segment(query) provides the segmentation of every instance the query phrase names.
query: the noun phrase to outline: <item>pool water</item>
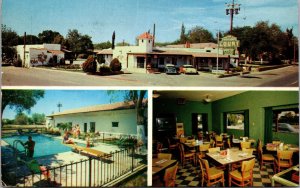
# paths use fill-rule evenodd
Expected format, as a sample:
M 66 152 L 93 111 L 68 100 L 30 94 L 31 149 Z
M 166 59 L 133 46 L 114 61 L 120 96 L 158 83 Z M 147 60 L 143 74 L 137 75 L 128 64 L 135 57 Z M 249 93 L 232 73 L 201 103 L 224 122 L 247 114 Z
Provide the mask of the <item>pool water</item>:
M 35 149 L 33 158 L 34 157 L 38 157 L 56 154 L 64 152 L 71 151 L 71 147 L 70 147 L 63 145 L 61 140 L 59 139 L 55 139 L 44 135 L 38 134 L 32 134 L 32 140 L 35 141 Z M 2 138 L 3 140 L 12 146 L 13 146 L 13 142 L 16 140 L 21 140 L 24 144 L 28 139 L 28 135 L 16 135 L 18 136 L 13 136 Z M 19 151 L 23 151 L 24 149 L 22 145 L 21 144 L 17 144 L 17 148 Z

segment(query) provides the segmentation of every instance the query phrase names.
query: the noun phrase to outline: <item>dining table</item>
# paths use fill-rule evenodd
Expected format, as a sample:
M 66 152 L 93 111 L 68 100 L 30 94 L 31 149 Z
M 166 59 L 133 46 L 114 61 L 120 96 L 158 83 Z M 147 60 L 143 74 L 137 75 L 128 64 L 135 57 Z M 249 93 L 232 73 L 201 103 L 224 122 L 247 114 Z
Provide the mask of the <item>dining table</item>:
M 299 151 L 299 146 L 292 144 L 284 144 L 282 148 L 279 148 L 281 147 L 277 144 L 267 143 L 265 147 L 267 151 L 274 152 L 276 152 L 278 150 L 284 150 L 296 152 L 298 153 Z
M 153 158 L 152 161 L 152 175 L 156 175 L 161 172 L 165 170 L 167 168 L 175 164 L 178 161 L 174 160 L 163 159 L 157 158 Z
M 226 172 L 225 172 L 228 176 L 228 180 L 229 178 L 229 174 L 232 169 L 231 170 L 231 166 L 232 164 L 248 160 L 255 158 L 255 156 L 253 155 L 248 154 L 250 153 L 244 152 L 242 151 L 237 148 L 230 148 L 232 149 L 227 149 L 227 154 L 225 155 L 221 155 L 222 151 L 218 152 L 206 153 L 206 156 L 214 161 L 215 161 L 223 166 L 227 167 L 226 168 Z

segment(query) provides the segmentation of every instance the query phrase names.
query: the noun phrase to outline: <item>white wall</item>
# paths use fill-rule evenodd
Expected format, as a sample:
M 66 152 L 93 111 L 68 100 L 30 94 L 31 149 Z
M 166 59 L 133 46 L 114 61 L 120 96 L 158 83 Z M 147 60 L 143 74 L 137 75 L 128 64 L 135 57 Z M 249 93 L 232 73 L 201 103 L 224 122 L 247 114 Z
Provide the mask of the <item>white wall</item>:
M 79 124 L 81 131 L 82 133 L 84 129 L 84 123 L 87 123 L 87 131 L 89 131 L 90 127 L 90 122 L 95 122 L 96 126 L 96 131 L 105 132 L 119 133 L 126 134 L 136 134 L 137 132 L 136 115 L 136 110 L 134 109 L 130 109 L 126 110 L 104 111 L 99 112 L 95 112 L 75 114 L 64 115 L 60 116 L 56 116 L 54 117 L 55 125 L 56 127 L 58 123 L 65 123 L 72 122 L 72 126 L 73 125 Z M 112 122 L 119 122 L 119 126 L 117 127 L 112 127 Z

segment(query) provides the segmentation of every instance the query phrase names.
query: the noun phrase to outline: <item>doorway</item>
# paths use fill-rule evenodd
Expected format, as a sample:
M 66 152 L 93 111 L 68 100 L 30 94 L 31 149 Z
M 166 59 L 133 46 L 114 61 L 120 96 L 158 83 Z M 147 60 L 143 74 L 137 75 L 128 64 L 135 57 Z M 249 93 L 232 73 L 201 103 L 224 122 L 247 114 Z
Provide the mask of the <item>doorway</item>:
M 206 113 L 192 113 L 192 134 L 197 136 L 198 132 L 206 133 L 204 132 L 208 131 L 208 114 Z

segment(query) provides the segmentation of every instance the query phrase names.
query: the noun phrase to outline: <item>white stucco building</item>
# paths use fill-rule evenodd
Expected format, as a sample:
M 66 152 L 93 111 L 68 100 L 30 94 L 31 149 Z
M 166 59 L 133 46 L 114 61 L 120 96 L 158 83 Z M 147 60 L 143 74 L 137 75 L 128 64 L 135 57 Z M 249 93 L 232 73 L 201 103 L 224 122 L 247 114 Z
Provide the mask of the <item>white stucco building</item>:
M 19 45 L 16 47 L 17 51 L 17 58 L 21 60 L 22 62 L 22 66 L 27 68 L 35 66 L 43 65 L 47 65 L 49 62 L 50 58 L 52 58 L 54 62 L 55 63 L 59 63 L 62 58 L 64 58 L 64 53 L 61 49 L 61 45 L 59 44 L 48 44 L 44 43 L 46 44 L 26 45 L 25 46 L 25 53 L 24 50 L 24 45 Z
M 137 135 L 137 125 L 136 110 L 133 102 L 123 103 L 125 102 L 119 102 L 119 103 L 100 105 L 85 107 L 76 109 L 68 110 L 61 112 L 52 114 L 47 116 L 46 125 L 48 127 L 55 127 L 62 123 L 68 123 L 74 126 L 79 125 L 82 132 L 103 132 L 121 134 Z M 144 101 L 145 106 L 147 101 Z
M 228 68 L 230 62 L 231 64 L 238 63 L 232 59 L 238 58 L 238 55 L 233 56 L 225 55 L 223 48 L 214 43 L 204 43 L 190 44 L 190 43 L 175 45 L 170 45 L 163 47 L 157 47 L 153 45 L 154 37 L 150 33 L 146 32 L 137 37 L 138 45 L 134 46 L 116 46 L 115 49 L 110 49 L 106 53 L 105 50 L 101 51 L 101 55 L 107 55 L 112 58 L 118 58 L 122 64 L 122 68 L 132 72 L 138 72 L 147 73 L 147 67 L 151 66 L 151 70 L 162 70 L 166 64 L 174 64 L 178 69 L 181 65 L 188 64 L 193 65 L 197 70 L 206 69 L 215 69 L 217 65 L 217 58 L 218 60 L 218 69 L 224 69 Z M 112 56 L 110 55 L 112 50 Z

